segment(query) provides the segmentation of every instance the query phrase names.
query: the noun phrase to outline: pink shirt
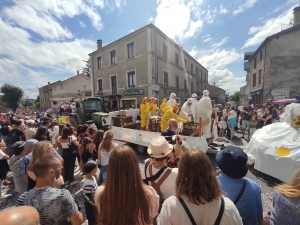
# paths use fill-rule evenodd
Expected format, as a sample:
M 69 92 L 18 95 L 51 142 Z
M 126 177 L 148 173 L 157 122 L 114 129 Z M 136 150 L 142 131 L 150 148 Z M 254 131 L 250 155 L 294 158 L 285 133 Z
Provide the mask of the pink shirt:
M 150 212 L 150 216 L 151 218 L 155 218 L 158 214 L 159 206 L 159 195 L 157 195 L 156 191 L 150 186 L 146 186 L 146 190 L 147 196 L 149 196 L 150 201 L 149 204 Z M 95 203 L 98 209 L 99 211 L 100 209 L 98 201 L 100 193 L 105 189 L 104 185 L 102 185 L 98 187 L 95 193 Z M 138 225 L 146 225 L 139 222 Z M 149 225 L 148 223 L 147 225 Z

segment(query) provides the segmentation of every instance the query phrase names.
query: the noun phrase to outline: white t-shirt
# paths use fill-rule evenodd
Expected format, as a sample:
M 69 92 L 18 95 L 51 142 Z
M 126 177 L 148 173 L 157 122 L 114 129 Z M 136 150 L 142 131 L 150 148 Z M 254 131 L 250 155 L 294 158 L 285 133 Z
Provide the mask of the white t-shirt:
M 157 219 L 157 225 L 176 225 L 191 224 L 190 220 L 187 214 L 182 205 L 179 201 L 176 196 L 172 196 L 165 200 L 162 206 L 161 212 Z M 197 224 L 214 225 L 219 213 L 220 208 L 221 204 L 221 199 L 215 200 L 211 202 L 207 202 L 203 204 L 196 205 L 189 201 L 187 195 L 181 196 L 191 213 L 196 223 Z M 229 198 L 224 197 L 224 212 L 221 220 L 219 225 L 242 225 L 242 220 L 237 209 L 234 204 Z
M 232 118 L 236 118 L 235 119 L 237 118 L 237 113 L 233 110 L 231 110 L 230 113 L 230 115 L 228 115 L 228 120 Z
M 33 128 L 31 128 L 27 127 L 24 132 L 24 135 L 26 140 L 31 139 L 33 138 L 36 133 L 36 130 Z
M 178 173 L 178 168 L 172 168 L 172 171 L 162 184 L 161 183 L 160 189 L 161 195 L 163 199 L 165 199 L 173 195 L 175 195 L 175 181 L 177 177 Z M 152 174 L 154 175 L 161 169 L 156 169 L 152 164 Z M 146 175 L 148 177 L 150 177 L 149 169 L 149 165 L 147 168 Z M 166 168 L 165 170 L 162 174 L 156 181 L 159 181 L 160 179 L 164 174 L 167 170 Z
M 107 166 L 109 161 L 110 156 L 113 151 L 118 145 L 119 144 L 115 143 L 114 147 L 109 151 L 108 152 L 103 149 L 103 147 L 100 151 L 101 157 L 101 165 L 103 166 Z

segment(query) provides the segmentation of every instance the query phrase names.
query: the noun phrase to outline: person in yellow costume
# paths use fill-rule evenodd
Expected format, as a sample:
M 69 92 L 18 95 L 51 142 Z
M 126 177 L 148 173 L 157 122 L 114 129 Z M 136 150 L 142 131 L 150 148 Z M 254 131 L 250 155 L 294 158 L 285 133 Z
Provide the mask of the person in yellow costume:
M 141 130 L 144 130 L 145 132 L 147 125 L 148 115 L 149 109 L 150 111 L 148 100 L 147 102 L 148 98 L 146 97 L 144 97 L 141 104 L 140 105 L 140 109 L 141 125 Z
M 160 106 L 160 110 L 165 111 L 163 110 L 166 106 L 166 104 L 168 100 L 165 98 L 162 100 L 162 102 Z
M 186 123 L 189 121 L 180 117 L 179 117 L 177 113 L 179 109 L 179 105 L 175 105 L 172 107 L 167 107 L 167 109 L 164 113 L 161 119 L 161 131 L 163 131 L 168 128 L 168 122 L 171 118 L 175 119 L 179 122 Z
M 156 114 L 156 112 L 158 109 L 156 101 L 156 98 L 155 97 L 151 97 L 150 100 L 149 106 L 151 111 L 151 116 L 155 116 Z

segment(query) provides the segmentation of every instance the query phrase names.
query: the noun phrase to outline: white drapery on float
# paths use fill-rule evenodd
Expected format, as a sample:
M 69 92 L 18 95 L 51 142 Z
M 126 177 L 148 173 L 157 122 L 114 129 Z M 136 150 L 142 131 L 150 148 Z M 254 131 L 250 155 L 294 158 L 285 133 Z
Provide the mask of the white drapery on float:
M 300 130 L 293 127 L 293 124 L 300 115 L 300 104 L 293 103 L 285 107 L 285 112 L 283 116 L 284 122 L 280 122 L 269 125 L 257 130 L 253 135 L 246 150 L 249 157 L 255 159 L 255 164 L 254 168 L 260 171 L 278 179 L 284 182 L 288 182 L 292 177 L 294 173 L 300 169 Z
M 111 125 L 111 129 L 114 133 L 114 139 L 124 141 L 147 147 L 149 147 L 153 138 L 161 135 L 160 133 L 156 132 L 144 131 L 126 128 L 118 127 L 114 126 L 113 123 L 112 117 L 119 115 L 119 111 L 109 112 L 108 124 Z M 190 147 L 196 147 L 200 149 L 205 153 L 206 153 L 208 149 L 208 145 L 204 136 L 203 134 L 201 137 L 196 136 L 192 137 L 188 136 L 182 136 L 183 140 L 185 140 Z M 139 109 L 131 109 L 129 110 L 125 110 L 127 116 L 128 115 L 132 115 L 133 119 L 133 121 L 136 121 L 137 117 L 139 114 Z

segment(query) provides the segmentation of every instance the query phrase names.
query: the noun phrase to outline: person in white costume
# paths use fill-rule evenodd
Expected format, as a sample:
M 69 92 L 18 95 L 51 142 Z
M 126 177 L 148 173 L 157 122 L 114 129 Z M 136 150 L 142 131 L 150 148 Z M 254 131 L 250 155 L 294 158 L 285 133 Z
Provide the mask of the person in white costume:
M 192 111 L 195 123 L 196 123 L 200 122 L 198 121 L 197 110 L 197 104 L 198 102 L 197 97 L 198 97 L 196 93 L 193 93 L 192 96 L 192 100 L 193 100 L 191 108 L 192 108 Z
M 193 115 L 192 110 L 192 106 L 193 102 L 192 98 L 189 98 L 182 106 L 180 111 L 179 116 L 184 119 L 189 120 L 191 123 L 191 118 Z
M 170 96 L 169 100 L 167 101 L 166 106 L 173 106 L 177 104 L 176 98 L 176 94 L 175 93 L 171 93 Z
M 203 134 L 205 137 L 206 138 L 210 138 L 211 136 L 211 123 L 212 107 L 211 100 L 209 96 L 209 92 L 208 90 L 204 90 L 203 92 L 203 96 L 202 97 L 197 104 L 197 115 L 198 117 L 202 116 L 203 119 L 209 118 L 209 124 L 203 128 Z

